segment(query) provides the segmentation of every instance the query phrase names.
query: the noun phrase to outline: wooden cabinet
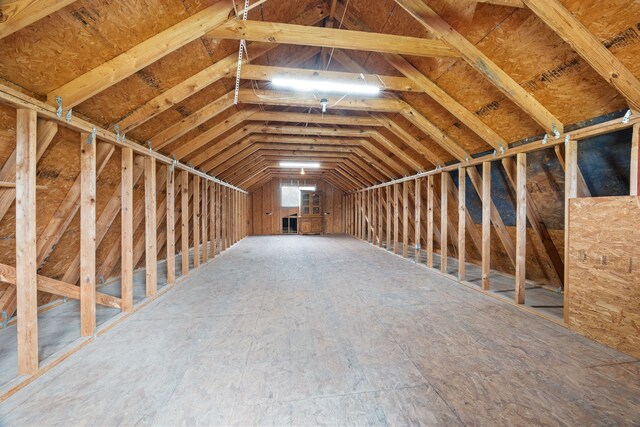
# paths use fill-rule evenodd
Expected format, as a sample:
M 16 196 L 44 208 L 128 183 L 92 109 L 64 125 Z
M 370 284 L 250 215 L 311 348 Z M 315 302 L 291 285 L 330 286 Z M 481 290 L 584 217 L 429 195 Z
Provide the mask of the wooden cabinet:
M 301 202 L 298 225 L 298 230 L 299 234 L 323 234 L 322 194 L 321 193 L 312 191 L 301 191 Z

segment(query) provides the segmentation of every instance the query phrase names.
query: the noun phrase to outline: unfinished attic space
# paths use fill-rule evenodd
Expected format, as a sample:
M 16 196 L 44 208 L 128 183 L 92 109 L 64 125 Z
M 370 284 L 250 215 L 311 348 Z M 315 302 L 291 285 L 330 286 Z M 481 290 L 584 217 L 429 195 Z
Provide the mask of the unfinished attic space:
M 0 4 L 0 426 L 346 425 L 543 426 L 640 426 L 640 0 L 4 0 Z

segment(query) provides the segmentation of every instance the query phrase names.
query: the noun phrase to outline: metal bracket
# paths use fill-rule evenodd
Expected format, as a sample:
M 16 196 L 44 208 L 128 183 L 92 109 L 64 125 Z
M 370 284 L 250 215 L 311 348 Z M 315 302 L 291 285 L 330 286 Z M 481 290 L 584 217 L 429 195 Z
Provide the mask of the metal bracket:
M 65 119 L 67 122 L 71 122 L 72 118 L 72 114 L 73 108 L 70 108 L 67 112 L 65 116 Z
M 63 110 L 62 96 L 56 96 L 55 99 L 57 106 L 56 112 L 56 116 L 59 118 L 62 118 Z
M 87 140 L 87 144 L 92 144 L 92 142 L 95 138 L 97 133 L 97 129 L 94 127 L 92 131 L 88 137 Z
M 123 134 L 120 133 L 120 129 L 118 125 L 116 125 L 115 128 L 116 137 L 116 141 L 119 142 L 124 143 L 126 138 L 126 134 L 123 133 Z
M 419 244 L 418 242 L 415 246 L 416 251 L 417 250 L 420 250 L 421 248 L 420 242 Z
M 1 325 L 4 330 L 7 326 L 8 320 L 8 315 L 6 311 L 7 310 L 2 310 L 2 321 Z
M 501 143 L 499 146 L 500 154 L 503 155 L 505 154 L 505 148 Z
M 561 135 L 557 128 L 555 123 L 553 123 L 552 126 L 552 130 L 554 135 L 556 139 L 559 139 Z
M 548 134 L 545 134 L 543 139 L 542 141 L 542 145 L 543 145 L 547 144 L 548 140 Z
M 175 169 L 175 165 L 177 164 L 177 160 L 175 154 L 173 156 L 173 160 L 171 164 L 170 169 L 171 173 L 173 173 Z
M 570 142 L 570 136 L 568 133 L 565 137 L 564 143 L 567 144 Z
M 152 154 L 152 145 L 151 141 L 147 141 L 147 146 L 150 154 L 151 152 Z
M 622 120 L 622 123 L 625 124 L 629 123 L 632 113 L 631 109 L 630 108 L 625 114 Z
M 101 287 L 105 285 L 104 276 L 101 275 L 99 278 L 100 280 Z

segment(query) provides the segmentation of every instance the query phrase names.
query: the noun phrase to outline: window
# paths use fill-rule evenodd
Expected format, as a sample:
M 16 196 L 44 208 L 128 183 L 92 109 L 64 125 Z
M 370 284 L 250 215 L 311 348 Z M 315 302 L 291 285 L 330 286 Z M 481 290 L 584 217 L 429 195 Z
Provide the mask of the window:
M 281 186 L 281 207 L 300 207 L 300 190 L 315 191 L 316 187 L 314 186 L 300 186 L 296 185 L 294 186 L 288 185 L 290 186 Z

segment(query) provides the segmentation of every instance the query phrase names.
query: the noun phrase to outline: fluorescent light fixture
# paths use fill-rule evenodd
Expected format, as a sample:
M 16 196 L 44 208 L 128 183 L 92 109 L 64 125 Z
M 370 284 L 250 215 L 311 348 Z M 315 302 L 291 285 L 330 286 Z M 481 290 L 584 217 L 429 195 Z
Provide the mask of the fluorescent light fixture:
M 381 90 L 378 86 L 372 85 L 331 81 L 325 81 L 313 79 L 297 79 L 285 77 L 274 77 L 271 82 L 274 87 L 291 89 L 296 91 L 305 92 L 340 93 L 358 94 L 367 95 L 377 95 Z
M 301 191 L 316 191 L 316 187 L 314 186 L 300 186 L 299 189 Z
M 318 162 L 296 162 L 282 161 L 284 162 L 280 162 L 280 167 L 285 168 L 302 168 L 315 169 L 320 168 L 320 163 Z

